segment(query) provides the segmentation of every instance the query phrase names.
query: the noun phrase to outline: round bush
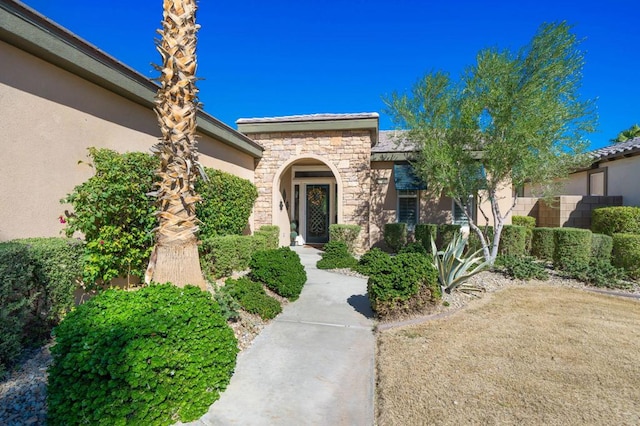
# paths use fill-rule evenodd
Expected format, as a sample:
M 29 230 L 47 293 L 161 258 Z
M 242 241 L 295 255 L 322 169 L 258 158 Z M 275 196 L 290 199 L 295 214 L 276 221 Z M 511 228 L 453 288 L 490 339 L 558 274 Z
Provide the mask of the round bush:
M 640 207 L 620 206 L 616 207 L 610 207 L 598 208 L 592 211 L 591 229 L 595 233 L 605 234 L 611 236 L 616 233 L 625 233 L 640 234 Z
M 65 425 L 82 423 L 98 425 L 142 424 L 147 425 L 166 425 L 181 421 L 191 421 L 203 415 L 226 387 L 234 369 L 237 351 L 236 341 L 233 332 L 222 317 L 219 308 L 209 294 L 191 286 L 180 289 L 169 284 L 146 287 L 134 292 L 108 289 L 70 313 L 55 330 L 56 344 L 52 349 L 53 363 L 49 369 L 48 388 L 48 422 L 52 425 Z
M 297 300 L 307 279 L 306 273 L 297 253 L 291 250 L 287 246 L 276 249 L 255 252 L 252 257 L 250 264 L 251 272 L 250 276 L 252 280 L 263 283 L 270 289 L 278 294 L 291 300 Z
M 318 261 L 316 265 L 318 269 L 354 268 L 358 262 L 351 254 L 346 243 L 342 241 L 330 241 L 323 247 L 324 251 L 321 256 L 323 257 Z
M 391 257 L 386 253 L 380 249 L 376 247 L 374 247 L 367 252 L 361 256 L 356 267 L 357 272 L 366 275 L 370 275 L 387 267 L 387 263 L 390 261 Z
M 437 282 L 437 272 L 426 256 L 418 253 L 403 253 L 393 257 L 388 256 L 388 260 L 379 262 L 378 269 L 370 275 L 367 285 L 368 295 L 373 309 L 380 317 L 385 317 L 403 313 L 409 313 L 421 310 L 429 303 L 434 304 L 441 298 L 441 289 Z
M 555 245 L 554 230 L 557 228 L 550 228 L 542 227 L 540 228 L 534 228 L 532 231 L 531 254 L 535 257 L 542 260 L 551 261 L 553 260 L 553 256 Z
M 591 256 L 591 231 L 585 229 L 571 228 L 557 228 L 554 232 L 554 239 L 555 245 L 553 258 L 554 266 L 560 269 L 577 268 L 587 268 L 589 264 Z
M 640 235 L 636 234 L 613 234 L 612 264 L 617 267 L 624 268 L 630 278 L 636 279 L 640 278 Z

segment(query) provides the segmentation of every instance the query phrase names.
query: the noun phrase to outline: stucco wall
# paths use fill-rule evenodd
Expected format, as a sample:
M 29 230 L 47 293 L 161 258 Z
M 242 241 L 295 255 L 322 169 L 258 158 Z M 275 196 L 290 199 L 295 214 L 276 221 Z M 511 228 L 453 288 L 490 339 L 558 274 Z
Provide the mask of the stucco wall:
M 120 151 L 147 151 L 157 140 L 159 132 L 155 114 L 152 110 L 130 101 L 5 43 L 0 41 L 0 61 L 2 68 L 0 75 L 0 162 L 0 180 L 5 186 L 0 192 L 0 241 L 18 238 L 42 236 L 58 236 L 63 227 L 57 219 L 68 206 L 60 205 L 59 200 L 92 175 L 92 168 L 77 161 L 87 161 L 87 148 L 92 146 Z M 253 158 L 209 137 L 200 137 L 201 164 L 217 168 L 253 180 Z
M 367 130 L 329 130 L 321 131 L 270 133 L 257 133 L 247 134 L 266 149 L 255 170 L 255 180 L 260 194 L 254 208 L 255 225 L 278 224 L 281 228 L 281 244 L 287 244 L 289 240 L 289 230 L 278 211 L 275 218 L 273 213 L 280 199 L 280 195 L 272 193 L 274 181 L 278 179 L 282 180 L 289 167 L 295 164 L 303 164 L 311 160 L 325 164 L 337 172 L 338 190 L 338 223 L 361 225 L 361 236 L 358 245 L 361 250 L 366 244 L 364 238 L 369 232 L 370 157 L 371 133 Z

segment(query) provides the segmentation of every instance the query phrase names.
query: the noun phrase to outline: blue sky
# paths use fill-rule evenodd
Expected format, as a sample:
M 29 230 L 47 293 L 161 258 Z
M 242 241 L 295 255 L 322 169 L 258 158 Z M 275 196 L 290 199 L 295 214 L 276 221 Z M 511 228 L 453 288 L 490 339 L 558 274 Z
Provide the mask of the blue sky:
M 379 112 L 381 129 L 392 129 L 390 120 L 385 116 L 382 97 L 394 91 L 406 91 L 421 76 L 430 71 L 445 70 L 455 77 L 473 62 L 477 51 L 487 47 L 518 49 L 531 39 L 541 23 L 565 20 L 574 26 L 574 32 L 584 41 L 581 46 L 586 52 L 582 92 L 583 98 L 597 98 L 599 121 L 598 132 L 590 135 L 592 149 L 603 146 L 620 131 L 640 122 L 640 24 L 640 2 L 636 0 L 610 0 L 603 2 L 548 0 L 529 1 L 331 0 L 266 1 L 239 0 L 217 2 L 204 0 L 199 3 L 198 21 L 201 26 L 198 48 L 200 99 L 206 111 L 232 127 L 238 118 L 320 113 Z M 23 0 L 26 4 L 148 77 L 156 77 L 157 73 L 150 64 L 160 61 L 153 42 L 162 17 L 162 0 L 112 0 L 104 2 L 81 0 Z

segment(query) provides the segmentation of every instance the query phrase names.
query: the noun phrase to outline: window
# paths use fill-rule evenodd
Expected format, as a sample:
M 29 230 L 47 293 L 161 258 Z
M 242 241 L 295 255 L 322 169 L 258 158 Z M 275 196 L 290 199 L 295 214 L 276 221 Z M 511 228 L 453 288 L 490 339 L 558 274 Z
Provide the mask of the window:
M 419 197 L 419 191 L 415 190 L 397 190 L 398 199 L 397 220 L 398 223 L 406 223 L 409 230 L 413 230 L 418 220 L 419 214 L 418 215 Z
M 604 168 L 591 170 L 588 173 L 588 195 L 593 196 L 607 196 L 607 169 L 605 166 Z
M 453 217 L 453 223 L 461 225 L 468 225 L 469 223 L 468 218 L 464 212 L 458 205 L 455 201 L 452 201 L 453 205 L 452 209 Z M 469 196 L 466 201 L 465 206 L 467 210 L 473 217 L 475 213 L 474 200 L 474 196 Z

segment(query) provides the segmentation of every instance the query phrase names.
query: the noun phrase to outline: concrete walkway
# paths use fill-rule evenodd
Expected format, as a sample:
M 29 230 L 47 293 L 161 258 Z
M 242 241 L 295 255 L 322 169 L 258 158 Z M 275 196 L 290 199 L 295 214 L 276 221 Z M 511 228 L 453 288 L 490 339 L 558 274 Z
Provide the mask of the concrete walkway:
M 366 280 L 316 269 L 315 264 L 320 257 L 318 250 L 306 247 L 296 247 L 308 276 L 308 280 L 298 300 L 286 306 L 281 314 L 263 330 L 250 347 L 239 355 L 235 372 L 228 388 L 201 419 L 189 424 L 198 425 L 357 425 L 369 426 L 374 424 L 374 362 L 375 342 L 371 309 L 366 294 Z

